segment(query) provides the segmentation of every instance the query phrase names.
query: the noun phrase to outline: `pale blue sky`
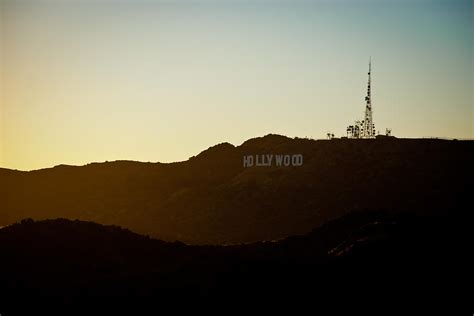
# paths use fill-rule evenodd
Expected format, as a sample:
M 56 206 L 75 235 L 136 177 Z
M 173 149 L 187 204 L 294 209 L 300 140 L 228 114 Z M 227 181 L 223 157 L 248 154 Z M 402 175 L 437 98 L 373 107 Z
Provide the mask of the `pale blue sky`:
M 61 164 L 84 164 L 89 162 L 122 159 L 165 162 L 184 160 L 217 143 L 227 141 L 237 145 L 249 138 L 271 133 L 303 137 L 324 138 L 328 130 L 342 137 L 347 126 L 363 116 L 368 57 L 372 55 L 374 120 L 381 133 L 389 126 L 398 137 L 442 137 L 473 138 L 473 73 L 473 1 L 231 1 L 136 1 L 116 0 L 86 1 L 0 0 L 1 105 L 0 110 L 0 167 L 28 170 Z

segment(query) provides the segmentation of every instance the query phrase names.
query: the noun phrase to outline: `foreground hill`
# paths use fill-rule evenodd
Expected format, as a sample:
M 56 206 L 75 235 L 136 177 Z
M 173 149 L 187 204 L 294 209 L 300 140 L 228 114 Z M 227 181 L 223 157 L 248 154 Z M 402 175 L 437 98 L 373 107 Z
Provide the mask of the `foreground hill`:
M 474 141 L 451 141 L 427 139 L 325 140 L 292 139 L 274 134 L 263 137 L 249 140 L 237 147 L 227 143 L 215 146 L 186 161 L 168 164 L 125 161 L 94 163 L 81 167 L 63 165 L 52 168 L 26 172 L 0 169 L 0 226 L 5 226 L 27 217 L 41 219 L 62 217 L 122 226 L 137 232 L 170 241 L 176 240 L 196 244 L 218 244 L 273 240 L 307 232 L 354 209 L 383 209 L 390 213 L 406 210 L 429 210 L 432 214 L 447 209 L 456 209 L 467 202 L 471 183 Z M 243 156 L 256 154 L 303 154 L 304 161 L 301 167 L 243 167 Z
M 423 303 L 421 294 L 428 295 L 429 306 L 433 306 L 437 297 L 447 301 L 447 294 L 456 292 L 455 284 L 462 273 L 459 256 L 461 248 L 460 230 L 464 217 L 453 218 L 448 212 L 434 216 L 415 216 L 413 212 L 389 216 L 384 212 L 359 211 L 350 213 L 302 236 L 295 236 L 275 242 L 262 242 L 230 246 L 191 246 L 180 243 L 169 243 L 136 234 L 115 226 L 104 226 L 90 222 L 72 221 L 63 219 L 39 221 L 27 220 L 0 230 L 1 270 L 9 272 L 0 274 L 1 294 L 4 308 L 11 306 L 21 310 L 22 302 L 33 304 L 57 304 L 64 303 L 81 304 L 110 302 L 115 306 L 140 303 L 163 304 L 168 299 L 176 299 L 185 302 L 192 298 L 210 297 L 234 300 L 239 297 L 253 296 L 261 299 L 290 298 L 309 299 L 319 306 L 328 296 L 340 302 L 351 297 L 374 300 L 380 297 L 400 303 L 412 296 L 418 304 Z

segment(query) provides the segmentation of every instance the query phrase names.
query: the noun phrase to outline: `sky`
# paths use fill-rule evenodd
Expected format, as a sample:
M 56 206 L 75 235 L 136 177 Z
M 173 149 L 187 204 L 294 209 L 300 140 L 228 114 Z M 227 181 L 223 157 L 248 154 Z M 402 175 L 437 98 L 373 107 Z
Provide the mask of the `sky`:
M 474 139 L 474 69 L 473 60 L 474 16 L 473 1 L 449 0 L 378 1 L 338 0 L 332 1 L 222 0 L 218 1 L 160 0 L 0 0 L 0 167 L 27 170 L 50 167 L 60 164 L 82 165 L 92 162 L 127 160 L 162 162 L 182 161 L 218 143 L 229 142 L 238 146 L 247 139 L 272 133 L 295 137 L 324 138 L 327 132 L 345 136 L 347 126 L 364 116 L 368 61 L 372 57 L 372 100 L 376 130 L 384 133 L 388 127 L 396 137 L 440 137 Z

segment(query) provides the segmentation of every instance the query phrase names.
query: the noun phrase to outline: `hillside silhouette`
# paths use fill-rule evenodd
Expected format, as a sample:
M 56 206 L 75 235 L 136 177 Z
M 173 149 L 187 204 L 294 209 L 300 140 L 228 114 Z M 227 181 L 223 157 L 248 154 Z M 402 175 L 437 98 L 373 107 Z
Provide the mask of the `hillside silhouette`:
M 260 242 L 229 246 L 192 246 L 177 242 L 166 242 L 139 235 L 115 226 L 104 226 L 95 223 L 62 219 L 37 221 L 26 219 L 17 224 L 0 229 L 1 269 L 9 272 L 0 274 L 1 291 L 4 307 L 13 306 L 18 313 L 23 301 L 32 304 L 81 304 L 112 303 L 112 305 L 163 302 L 169 299 L 183 301 L 199 298 L 227 298 L 245 297 L 297 299 L 308 299 L 322 305 L 326 297 L 341 300 L 355 298 L 375 300 L 381 296 L 389 300 L 403 289 L 404 298 L 398 297 L 399 303 L 413 295 L 418 303 L 422 302 L 420 292 L 428 296 L 432 306 L 432 299 L 441 298 L 446 301 L 460 273 L 458 265 L 461 236 L 459 230 L 464 217 L 454 217 L 449 213 L 419 216 L 411 212 L 388 216 L 386 212 L 361 210 L 349 213 L 336 220 L 330 221 L 306 235 L 294 236 L 275 242 Z
M 457 210 L 469 201 L 472 172 L 473 142 L 430 139 L 401 139 L 385 138 L 373 140 L 356 140 L 340 139 L 327 140 L 291 139 L 277 134 L 248 140 L 238 147 L 225 143 L 216 145 L 185 161 L 167 164 L 120 161 L 74 166 L 61 165 L 56 167 L 28 172 L 0 169 L 0 226 L 6 226 L 26 218 L 40 219 L 67 218 L 125 227 L 135 232 L 168 241 L 178 240 L 189 244 L 228 244 L 280 239 L 289 236 L 307 233 L 332 219 L 336 219 L 354 209 L 383 210 L 389 214 L 410 210 L 435 214 L 447 210 Z M 305 163 L 300 167 L 243 167 L 243 155 L 268 154 L 303 154 Z

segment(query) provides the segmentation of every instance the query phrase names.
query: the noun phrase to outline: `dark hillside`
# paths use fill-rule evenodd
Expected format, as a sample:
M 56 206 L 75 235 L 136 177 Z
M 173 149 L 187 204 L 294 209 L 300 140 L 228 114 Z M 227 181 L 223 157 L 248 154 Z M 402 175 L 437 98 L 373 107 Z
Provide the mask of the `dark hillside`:
M 227 143 L 217 145 L 186 161 L 168 164 L 121 161 L 91 164 L 79 167 L 62 165 L 53 168 L 27 172 L 0 169 L 0 227 L 28 217 L 39 219 L 63 217 L 123 226 L 137 232 L 170 241 L 177 240 L 197 244 L 218 244 L 280 239 L 292 235 L 306 233 L 331 219 L 335 219 L 353 209 L 383 209 L 390 213 L 408 210 L 428 210 L 431 214 L 446 209 L 455 209 L 469 201 L 474 143 L 470 141 L 453 141 L 429 139 L 323 140 L 293 139 L 275 134 L 249 140 L 237 147 Z M 303 154 L 305 163 L 300 167 L 243 167 L 243 155 L 268 154 Z
M 292 237 L 276 242 L 262 242 L 230 246 L 189 246 L 179 243 L 170 243 L 148 238 L 114 226 L 104 226 L 90 222 L 72 221 L 63 219 L 39 221 L 27 220 L 0 230 L 1 270 L 9 272 L 0 274 L 2 308 L 13 307 L 17 313 L 25 301 L 34 306 L 69 304 L 86 306 L 90 303 L 114 306 L 142 304 L 166 304 L 169 300 L 181 302 L 205 298 L 231 300 L 253 297 L 263 303 L 276 298 L 310 302 L 320 305 L 327 304 L 327 300 L 344 301 L 355 298 L 376 300 L 380 298 L 389 301 L 395 298 L 401 303 L 413 296 L 418 304 L 425 304 L 420 293 L 429 297 L 429 307 L 448 301 L 448 294 L 457 292 L 455 284 L 463 274 L 459 250 L 462 241 L 459 231 L 461 218 L 454 218 L 447 213 L 434 216 L 415 216 L 412 212 L 393 216 L 383 212 L 358 211 L 329 222 L 305 235 Z

